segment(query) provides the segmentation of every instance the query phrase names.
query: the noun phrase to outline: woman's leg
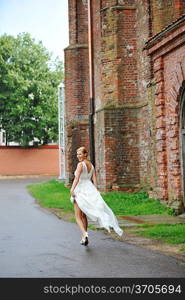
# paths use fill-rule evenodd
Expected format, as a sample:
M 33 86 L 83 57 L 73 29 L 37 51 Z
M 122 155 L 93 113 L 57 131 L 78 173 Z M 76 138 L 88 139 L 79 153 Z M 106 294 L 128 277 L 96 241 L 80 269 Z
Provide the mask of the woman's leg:
M 84 225 L 84 227 L 87 233 L 88 223 L 87 218 L 85 214 L 82 212 L 82 221 Z
M 76 201 L 75 200 L 74 205 L 75 215 L 76 221 L 83 234 L 83 236 L 85 235 L 86 231 L 86 224 L 84 224 L 84 221 L 82 219 L 82 213 L 83 213 L 80 209 Z

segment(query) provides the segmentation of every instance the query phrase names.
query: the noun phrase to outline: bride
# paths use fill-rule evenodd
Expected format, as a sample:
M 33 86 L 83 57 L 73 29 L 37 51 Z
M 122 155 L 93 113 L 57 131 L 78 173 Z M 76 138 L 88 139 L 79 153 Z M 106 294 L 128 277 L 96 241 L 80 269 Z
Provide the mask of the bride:
M 74 204 L 75 215 L 76 221 L 78 225 L 82 232 L 82 240 L 79 242 L 83 245 L 88 245 L 88 234 L 87 230 L 88 226 L 87 216 L 93 221 L 97 221 L 101 227 L 103 227 L 110 232 L 110 228 L 113 228 L 116 233 L 121 236 L 123 234 L 123 230 L 119 226 L 116 218 L 112 211 L 105 202 L 101 196 L 100 192 L 97 189 L 97 184 L 96 173 L 94 167 L 91 162 L 87 159 L 88 153 L 85 147 L 81 147 L 77 149 L 77 157 L 79 161 L 76 169 L 74 173 L 75 177 L 70 191 L 71 193 L 71 200 Z

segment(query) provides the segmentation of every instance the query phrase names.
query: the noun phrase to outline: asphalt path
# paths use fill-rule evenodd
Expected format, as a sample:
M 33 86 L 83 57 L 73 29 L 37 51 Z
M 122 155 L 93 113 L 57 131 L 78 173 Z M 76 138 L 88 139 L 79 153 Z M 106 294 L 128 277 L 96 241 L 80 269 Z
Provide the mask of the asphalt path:
M 177 259 L 131 244 L 114 240 L 110 237 L 102 232 L 89 230 L 90 243 L 87 247 L 81 246 L 79 242 L 81 237 L 80 232 L 76 224 L 64 221 L 39 206 L 27 191 L 26 186 L 29 184 L 49 180 L 46 178 L 31 178 L 27 179 L 14 179 L 0 180 L 0 277 L 15 277 L 22 278 L 27 277 L 31 278 L 50 277 L 80 278 L 107 277 L 146 277 L 185 277 L 185 266 Z

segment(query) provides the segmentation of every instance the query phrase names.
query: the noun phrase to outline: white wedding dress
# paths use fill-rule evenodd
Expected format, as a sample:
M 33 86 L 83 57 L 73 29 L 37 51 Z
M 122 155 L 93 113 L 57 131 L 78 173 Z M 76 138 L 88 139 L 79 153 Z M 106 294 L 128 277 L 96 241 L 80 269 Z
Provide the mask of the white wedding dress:
M 91 163 L 91 169 L 89 173 L 87 169 L 86 163 L 82 161 L 83 169 L 78 183 L 74 190 L 75 197 L 75 201 L 76 201 L 79 207 L 91 220 L 99 223 L 100 227 L 104 227 L 106 229 L 110 232 L 110 228 L 113 228 L 116 233 L 120 236 L 123 234 L 123 230 L 119 227 L 117 220 L 113 212 L 112 211 L 105 202 L 101 196 L 100 192 L 97 190 L 95 186 L 91 180 L 94 170 L 94 167 Z M 75 174 L 76 170 L 74 173 Z

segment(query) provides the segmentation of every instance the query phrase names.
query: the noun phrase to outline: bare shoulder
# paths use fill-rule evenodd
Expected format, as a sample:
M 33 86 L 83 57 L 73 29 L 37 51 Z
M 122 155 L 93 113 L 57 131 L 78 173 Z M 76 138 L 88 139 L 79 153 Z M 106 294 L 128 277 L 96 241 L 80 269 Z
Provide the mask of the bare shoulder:
M 82 162 L 79 162 L 77 165 L 78 170 L 79 169 L 82 169 L 83 165 L 82 166 Z
M 86 160 L 85 162 L 87 166 L 92 167 L 90 166 L 94 166 L 93 165 L 90 160 Z

